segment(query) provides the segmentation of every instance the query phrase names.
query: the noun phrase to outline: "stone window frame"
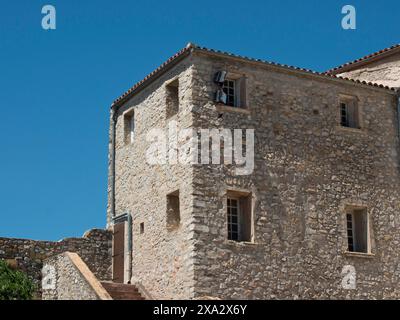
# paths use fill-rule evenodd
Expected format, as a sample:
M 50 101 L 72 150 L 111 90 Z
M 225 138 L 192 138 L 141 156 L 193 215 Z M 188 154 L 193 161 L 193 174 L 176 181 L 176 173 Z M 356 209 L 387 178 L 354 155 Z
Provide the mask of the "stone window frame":
M 225 243 L 231 244 L 244 245 L 242 244 L 249 245 L 256 245 L 255 238 L 255 227 L 254 204 L 254 197 L 252 192 L 248 190 L 227 188 L 222 198 L 223 203 L 224 221 L 224 235 Z M 250 211 L 246 213 L 249 215 L 250 221 L 249 220 L 250 228 L 250 239 L 245 241 L 241 240 L 237 241 L 228 239 L 228 219 L 227 215 L 228 211 L 227 202 L 228 198 L 232 198 L 237 199 L 243 198 L 245 197 L 249 197 L 250 203 Z
M 340 207 L 341 237 L 342 251 L 345 256 L 353 257 L 370 258 L 375 257 L 375 243 L 373 233 L 372 222 L 370 213 L 370 209 L 369 205 L 364 201 L 352 199 L 346 200 L 341 203 Z M 367 218 L 367 252 L 361 252 L 349 251 L 348 248 L 347 220 L 347 214 L 352 210 L 366 210 Z
M 249 83 L 247 74 L 227 70 L 227 76 L 225 80 L 235 81 L 235 106 L 230 106 L 226 104 L 220 103 L 217 104 L 217 110 L 220 112 L 229 112 L 246 114 L 250 114 L 249 104 L 248 103 L 249 99 L 248 94 L 248 83 Z
M 365 128 L 363 118 L 363 108 L 360 99 L 357 95 L 345 93 L 339 93 L 337 101 L 336 114 L 335 120 L 336 122 L 336 128 L 341 131 L 351 132 L 356 133 L 365 133 Z M 356 104 L 357 114 L 357 127 L 347 127 L 341 125 L 341 107 L 342 103 L 348 103 L 350 102 Z

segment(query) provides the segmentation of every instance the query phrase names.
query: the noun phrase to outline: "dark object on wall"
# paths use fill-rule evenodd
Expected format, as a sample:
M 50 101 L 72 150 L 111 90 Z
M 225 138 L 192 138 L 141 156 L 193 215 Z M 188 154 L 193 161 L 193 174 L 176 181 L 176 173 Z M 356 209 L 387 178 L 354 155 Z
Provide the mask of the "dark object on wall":
M 215 73 L 214 78 L 214 82 L 220 85 L 222 85 L 224 83 L 227 73 L 226 71 L 219 71 Z
M 222 89 L 218 89 L 215 96 L 215 102 L 220 103 L 226 104 L 227 102 L 227 96 L 223 90 Z

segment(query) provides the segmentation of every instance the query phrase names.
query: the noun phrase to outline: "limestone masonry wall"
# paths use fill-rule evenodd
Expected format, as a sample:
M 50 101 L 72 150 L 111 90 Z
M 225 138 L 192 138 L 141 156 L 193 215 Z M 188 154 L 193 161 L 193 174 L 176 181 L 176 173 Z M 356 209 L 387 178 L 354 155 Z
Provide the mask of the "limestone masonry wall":
M 216 165 L 195 165 L 193 181 L 194 198 L 195 240 L 194 260 L 195 296 L 211 295 L 223 298 L 243 299 L 350 298 L 359 299 L 400 298 L 400 213 L 399 140 L 397 134 L 397 117 L 395 96 L 387 91 L 354 85 L 343 81 L 332 81 L 284 71 L 231 59 L 223 59 L 199 55 L 194 61 L 193 76 L 194 126 L 205 128 L 232 128 L 255 129 L 255 166 L 253 174 L 245 176 L 234 176 L 229 168 Z M 251 191 L 253 210 L 253 242 L 240 243 L 227 240 L 226 199 L 227 190 Z M 248 112 L 231 108 L 220 109 L 212 100 L 216 88 L 211 76 L 220 69 L 247 77 Z M 366 206 L 370 222 L 371 254 L 347 254 L 345 206 Z M 361 117 L 361 129 L 341 128 L 339 107 L 341 95 L 357 97 Z M 356 288 L 351 290 L 343 288 L 344 266 L 355 267 Z
M 168 134 L 168 123 L 175 120 L 179 129 L 192 127 L 191 98 L 191 62 L 188 58 L 167 72 L 141 92 L 128 101 L 119 109 L 117 122 L 116 141 L 116 216 L 126 213 L 132 214 L 132 283 L 139 282 L 156 299 L 163 298 L 168 299 L 189 298 L 193 296 L 193 268 L 191 252 L 193 252 L 191 203 L 192 185 L 192 167 L 183 165 L 152 165 L 147 162 L 146 153 L 151 143 L 147 138 L 149 130 L 158 128 Z M 181 221 L 180 226 L 173 230 L 167 230 L 167 221 L 166 217 L 167 205 L 166 195 L 179 189 L 180 199 Z M 166 119 L 166 107 L 165 103 L 167 91 L 166 81 L 172 80 L 179 76 L 179 95 L 180 107 L 179 114 Z M 126 142 L 124 134 L 124 113 L 132 109 L 134 110 L 135 126 L 134 140 L 132 144 Z M 140 223 L 144 223 L 144 233 L 140 232 Z M 112 218 L 109 210 L 108 221 Z
M 42 295 L 42 300 L 99 300 L 99 298 L 82 274 L 80 273 L 67 255 L 64 253 L 59 255 L 51 257 L 45 261 L 46 265 L 54 267 L 55 271 L 54 279 L 50 279 L 54 282 L 54 287 L 50 289 L 44 289 Z
M 77 253 L 88 266 L 91 271 L 101 280 L 111 280 L 111 245 L 112 235 L 110 231 L 99 229 L 92 229 L 84 234 L 82 238 L 67 238 L 57 242 L 47 241 L 40 241 L 0 237 L 0 259 L 7 260 L 10 264 L 15 264 L 17 268 L 27 273 L 30 278 L 34 281 L 38 289 L 38 295 L 41 296 L 41 271 L 44 260 L 48 258 L 62 253 L 68 251 Z

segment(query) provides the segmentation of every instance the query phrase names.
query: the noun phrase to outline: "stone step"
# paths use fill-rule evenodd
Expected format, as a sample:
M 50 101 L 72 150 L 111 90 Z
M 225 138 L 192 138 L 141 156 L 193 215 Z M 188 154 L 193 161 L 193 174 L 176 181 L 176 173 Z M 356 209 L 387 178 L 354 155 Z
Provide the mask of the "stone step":
M 138 293 L 139 292 L 137 288 L 123 288 L 113 287 L 109 287 L 103 286 L 107 291 L 110 290 L 108 291 L 123 292 L 129 293 L 134 292 Z
M 109 293 L 113 300 L 146 300 L 139 294 L 120 294 L 112 292 L 109 292 Z
M 144 298 L 139 292 L 135 285 L 127 284 L 108 282 L 101 282 L 101 283 L 104 288 L 110 295 L 114 300 L 144 300 Z

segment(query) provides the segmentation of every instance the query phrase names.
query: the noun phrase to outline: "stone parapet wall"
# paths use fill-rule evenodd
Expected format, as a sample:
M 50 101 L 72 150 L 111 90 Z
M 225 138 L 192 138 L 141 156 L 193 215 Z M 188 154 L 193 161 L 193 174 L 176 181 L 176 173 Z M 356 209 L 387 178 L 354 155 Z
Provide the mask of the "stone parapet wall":
M 99 280 L 111 280 L 111 267 L 112 235 L 110 231 L 99 229 L 92 229 L 84 234 L 82 238 L 67 238 L 57 242 L 49 241 L 40 241 L 24 239 L 8 238 L 0 237 L 0 259 L 6 260 L 10 263 L 26 273 L 34 282 L 38 290 L 38 297 L 41 297 L 41 281 L 42 277 L 41 270 L 43 265 L 43 261 L 51 257 L 62 253 L 68 251 L 77 253 Z

